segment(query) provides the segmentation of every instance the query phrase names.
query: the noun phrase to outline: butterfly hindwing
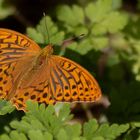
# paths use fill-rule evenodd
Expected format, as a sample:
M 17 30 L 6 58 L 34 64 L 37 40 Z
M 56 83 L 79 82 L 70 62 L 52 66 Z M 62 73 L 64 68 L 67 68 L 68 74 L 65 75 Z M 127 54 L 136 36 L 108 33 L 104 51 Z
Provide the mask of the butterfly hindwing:
M 37 101 L 38 103 L 53 104 L 55 103 L 55 101 L 52 97 L 52 92 L 51 94 L 50 87 L 48 81 L 43 81 L 45 82 L 38 83 L 38 85 L 34 86 L 35 85 L 30 85 L 30 86 L 24 89 L 21 88 L 17 89 L 16 93 L 12 99 L 11 100 L 11 101 L 18 110 L 21 110 L 26 111 L 26 101 L 28 100 Z

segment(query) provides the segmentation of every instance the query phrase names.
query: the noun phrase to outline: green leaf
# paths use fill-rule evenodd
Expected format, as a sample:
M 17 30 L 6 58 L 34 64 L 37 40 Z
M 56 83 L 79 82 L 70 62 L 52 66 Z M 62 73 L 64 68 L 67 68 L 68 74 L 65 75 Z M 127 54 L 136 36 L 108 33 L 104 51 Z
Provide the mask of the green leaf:
M 112 140 L 118 137 L 119 135 L 120 137 L 120 134 L 124 133 L 127 129 L 128 131 L 129 125 L 130 124 L 121 125 L 119 126 L 118 124 L 114 124 L 109 127 L 109 125 L 107 124 L 103 124 L 103 126 L 102 124 L 96 133 L 96 135 L 99 135 L 100 137 L 100 135 L 104 137 L 106 139 Z
M 25 135 L 25 134 L 17 132 L 18 131 L 11 131 L 9 135 L 9 136 L 4 134 L 0 136 L 0 140 L 19 140 L 17 139 L 24 140 L 28 140 L 26 136 Z
M 92 49 L 98 50 L 102 50 L 103 48 L 107 47 L 108 43 L 109 43 L 109 39 L 106 37 L 92 37 L 91 40 L 92 45 Z
M 56 26 L 52 20 L 49 16 L 46 16 L 42 18 L 39 23 L 36 27 L 36 29 L 29 27 L 31 28 L 27 28 L 27 32 L 28 36 L 38 43 L 40 44 L 44 44 L 45 45 L 50 43 L 59 45 L 60 44 L 61 44 L 64 39 L 64 33 L 63 31 L 59 31 L 57 26 Z
M 140 125 L 140 122 L 131 122 L 131 126 L 134 127 L 138 127 L 139 129 Z
M 92 30 L 92 34 L 97 35 L 99 35 L 104 34 L 108 32 L 111 33 L 115 33 L 123 29 L 127 23 L 128 21 L 128 20 L 127 16 L 123 14 L 116 11 L 112 12 L 105 16 L 106 17 L 102 20 L 103 21 L 97 24 L 93 25 Z
M 95 136 L 95 139 L 100 139 L 98 140 L 102 139 L 101 140 L 103 139 L 112 140 L 116 138 L 122 134 L 122 133 L 126 132 L 129 128 L 129 124 L 124 124 L 120 125 L 116 124 L 112 124 L 110 127 L 109 124 L 105 123 L 100 126 L 98 125 L 96 120 L 92 119 L 94 120 L 91 120 L 87 123 L 84 124 L 84 131 L 83 129 L 84 133 L 83 131 L 84 134 L 83 134 L 85 138 L 86 136 L 87 140 L 93 139 Z
M 16 129 L 21 132 L 26 133 L 31 129 L 32 129 L 32 126 L 27 122 L 23 120 L 19 121 L 21 122 L 15 120 L 11 122 L 10 125 L 12 128 Z
M 0 19 L 3 19 L 9 16 L 14 14 L 16 10 L 15 9 L 15 8 L 6 1 L 4 0 L 0 0 Z
M 57 17 L 59 20 L 64 22 L 69 25 L 73 26 L 77 26 L 79 24 L 84 24 L 84 12 L 82 8 L 76 5 L 73 5 L 72 8 L 66 5 L 62 5 L 64 6 L 59 6 L 57 9 Z
M 60 129 L 59 133 L 56 135 L 57 140 L 63 140 L 61 139 L 65 140 L 69 140 L 68 135 L 67 135 L 65 130 L 64 129 Z
M 53 140 L 53 138 L 51 134 L 47 132 L 44 133 L 39 130 L 31 130 L 31 132 L 30 130 L 28 134 L 30 139 L 31 140 Z
M 0 137 L 1 140 L 10 140 L 9 136 L 5 134 L 2 134 Z
M 52 134 L 52 135 L 56 135 L 62 127 L 64 123 L 72 118 L 72 115 L 69 115 L 70 111 L 70 107 L 69 104 L 64 104 L 56 113 L 55 108 L 59 109 L 59 104 L 54 106 L 50 105 L 46 108 L 45 108 L 44 104 L 39 105 L 35 102 L 28 101 L 27 104 L 27 108 L 28 112 L 26 114 L 22 119 L 21 121 L 12 121 L 10 124 L 12 128 L 16 129 L 20 132 L 22 132 L 28 134 L 31 130 L 35 130 L 35 131 L 39 130 L 38 134 L 39 133 L 42 133 L 39 135 L 43 135 L 42 132 L 45 131 L 46 131 Z
M 46 139 L 44 140 L 48 139 L 46 140 L 53 140 L 53 138 L 52 134 L 48 133 L 50 132 L 46 132 L 45 131 L 44 136 Z
M 15 109 L 13 105 L 9 102 L 4 100 L 0 100 L 0 115 L 4 115 L 8 113 L 10 113 Z
M 30 100 L 29 100 L 26 102 L 27 106 L 27 111 L 28 109 L 29 113 L 32 113 L 38 110 L 39 107 L 37 102 L 33 102 Z M 28 113 L 27 112 L 27 114 L 28 114 Z
M 86 27 L 82 26 L 79 26 L 73 29 L 73 31 L 74 35 L 77 36 L 82 35 L 80 34 L 85 34 L 85 37 L 88 33 L 88 29 Z
M 20 139 L 23 140 L 27 140 L 26 136 L 22 133 L 18 133 L 17 131 L 13 131 L 10 133 L 10 137 L 14 140 Z
M 115 12 L 110 13 L 107 17 L 106 20 L 105 19 L 102 23 L 104 27 L 105 26 L 107 28 L 108 32 L 113 33 L 118 32 L 116 31 L 122 30 L 127 23 L 128 19 L 126 15 L 123 14 L 115 11 Z
M 70 104 L 64 104 L 60 110 L 59 111 L 59 115 L 58 119 L 60 120 L 67 121 L 71 119 L 72 119 L 72 115 L 69 116 L 70 112 Z M 56 107 L 60 105 L 59 104 L 60 103 L 56 104 L 55 108 Z
M 112 0 L 113 9 L 116 9 L 121 8 L 122 4 L 123 4 L 122 0 L 119 0 L 115 1 L 117 0 Z
M 103 137 L 99 136 L 92 138 L 92 140 L 105 140 Z
M 72 7 L 73 13 L 74 15 L 72 16 L 76 16 L 74 17 L 78 20 L 76 20 L 78 25 L 79 24 L 81 24 L 79 23 L 84 24 L 85 16 L 84 18 L 84 13 L 83 9 L 79 6 L 77 5 L 73 5 Z
M 76 137 L 79 137 L 81 133 L 81 125 L 77 123 L 78 124 L 68 125 L 65 127 L 65 131 L 66 131 L 69 138 L 70 139 L 72 139 Z
M 92 139 L 95 132 L 98 128 L 100 126 L 96 123 L 98 122 L 94 119 L 92 120 L 91 120 L 88 122 L 84 124 L 83 129 L 83 136 L 87 138 L 87 140 L 88 140 Z
M 112 0 L 99 0 L 95 3 L 90 3 L 86 6 L 85 10 L 86 16 L 93 22 L 91 23 L 95 23 L 100 22 L 104 17 L 105 19 L 105 17 L 109 12 L 110 14 L 110 12 L 112 9 Z
M 29 37 L 30 37 L 36 42 L 40 44 L 43 44 L 44 43 L 44 39 L 43 35 L 36 30 L 36 29 L 29 27 L 27 29 L 27 33 Z
M 101 35 L 106 33 L 107 31 L 106 27 L 104 27 L 104 24 L 100 23 L 96 24 L 93 24 L 91 31 L 91 34 L 96 35 Z
M 127 57 L 129 58 L 126 58 L 130 61 L 134 61 L 133 62 L 131 65 L 131 70 L 134 74 L 135 75 L 135 79 L 138 81 L 140 81 L 140 46 L 139 48 L 140 44 L 140 41 L 131 37 L 129 39 L 129 44 L 130 44 L 132 45 L 128 48 L 130 49 Z
M 93 49 L 93 47 L 89 39 L 84 39 L 86 40 L 83 40 L 78 44 L 75 42 L 69 45 L 68 48 L 75 51 L 76 52 L 77 52 L 82 55 L 86 54 L 87 52 Z

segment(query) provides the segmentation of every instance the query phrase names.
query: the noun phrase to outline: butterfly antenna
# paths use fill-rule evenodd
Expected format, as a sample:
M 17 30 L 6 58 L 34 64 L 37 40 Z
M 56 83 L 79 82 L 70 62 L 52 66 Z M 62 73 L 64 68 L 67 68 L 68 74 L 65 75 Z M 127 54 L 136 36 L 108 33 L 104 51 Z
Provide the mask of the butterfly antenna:
M 60 55 L 62 55 L 60 56 L 64 55 L 66 47 L 75 41 L 78 41 L 83 39 L 86 35 L 85 34 L 81 34 L 81 35 L 73 37 L 69 39 L 63 41 L 61 45 L 62 47 L 61 46 L 61 50 L 59 54 Z
M 47 32 L 48 38 L 48 44 L 50 44 L 50 37 L 48 28 L 47 23 L 46 17 L 46 13 L 45 12 L 43 13 L 45 20 L 45 27 Z
M 85 36 L 85 34 L 81 34 L 81 35 L 73 37 L 69 39 L 63 41 L 62 46 L 66 46 L 72 43 L 72 42 L 82 40 Z

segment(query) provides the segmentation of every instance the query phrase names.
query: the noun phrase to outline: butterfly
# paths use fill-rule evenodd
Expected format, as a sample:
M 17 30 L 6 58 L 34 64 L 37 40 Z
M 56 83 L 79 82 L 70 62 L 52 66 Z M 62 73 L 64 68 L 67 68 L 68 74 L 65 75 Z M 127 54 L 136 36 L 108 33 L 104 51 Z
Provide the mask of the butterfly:
M 7 29 L 0 28 L 0 98 L 8 100 L 19 110 L 26 111 L 26 101 L 30 99 L 31 100 L 39 102 L 37 103 L 53 104 L 57 102 L 93 102 L 97 100 L 101 97 L 101 91 L 99 86 L 97 82 L 93 76 L 85 69 L 78 64 L 66 58 L 59 56 L 53 54 L 53 46 L 49 44 L 45 48 L 41 49 L 36 43 L 24 35 L 14 31 Z

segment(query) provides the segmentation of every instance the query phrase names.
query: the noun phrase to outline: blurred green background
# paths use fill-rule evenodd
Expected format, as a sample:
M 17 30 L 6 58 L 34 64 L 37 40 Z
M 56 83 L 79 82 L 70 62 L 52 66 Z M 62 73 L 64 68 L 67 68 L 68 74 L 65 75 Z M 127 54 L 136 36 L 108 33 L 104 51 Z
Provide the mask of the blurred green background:
M 103 95 L 102 99 L 98 103 L 84 104 L 76 104 L 72 105 L 72 112 L 74 115 L 73 121 L 83 123 L 95 117 L 101 124 L 105 122 L 109 124 L 129 124 L 129 128 L 127 129 L 119 135 L 110 138 L 106 137 L 93 138 L 98 140 L 109 139 L 140 140 L 140 71 L 140 0 L 66 0 L 53 1 L 39 0 L 0 0 L 0 28 L 8 28 L 19 32 L 25 34 L 31 38 L 42 47 L 45 47 L 48 43 L 48 34 L 46 30 L 46 22 L 48 29 L 51 42 L 55 47 L 55 54 L 64 56 L 78 63 L 88 70 L 98 81 L 102 91 Z M 13 129 L 9 128 L 9 123 L 15 119 L 20 120 L 24 115 L 24 113 L 19 111 L 14 111 L 9 114 L 4 113 L 10 111 L 3 101 L 0 106 L 2 108 L 0 113 L 5 115 L 0 116 L 0 134 L 4 133 L 9 134 Z M 64 40 L 85 34 L 84 38 L 78 41 L 74 41 L 66 47 L 61 46 Z M 110 129 L 107 133 L 110 136 Z M 46 16 L 42 15 L 46 12 Z M 87 138 L 85 139 L 89 140 L 92 138 Z

